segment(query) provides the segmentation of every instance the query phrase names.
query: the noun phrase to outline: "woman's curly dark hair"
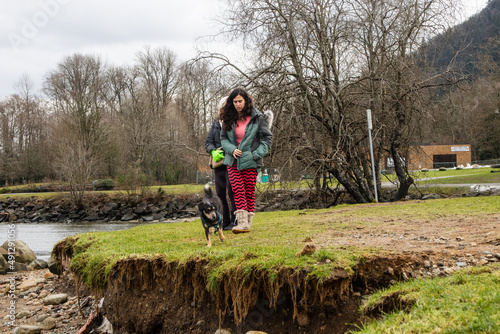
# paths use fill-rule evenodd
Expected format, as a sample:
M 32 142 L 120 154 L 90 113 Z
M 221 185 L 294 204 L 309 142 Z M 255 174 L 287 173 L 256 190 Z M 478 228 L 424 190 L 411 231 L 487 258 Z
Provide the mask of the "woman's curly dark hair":
M 250 116 L 253 109 L 253 101 L 249 94 L 245 90 L 241 88 L 237 88 L 231 92 L 226 101 L 221 111 L 221 119 L 223 123 L 222 125 L 225 131 L 229 131 L 234 123 L 235 124 L 238 119 L 238 112 L 234 106 L 233 101 L 236 96 L 240 95 L 245 101 L 245 105 L 242 112 L 244 116 Z

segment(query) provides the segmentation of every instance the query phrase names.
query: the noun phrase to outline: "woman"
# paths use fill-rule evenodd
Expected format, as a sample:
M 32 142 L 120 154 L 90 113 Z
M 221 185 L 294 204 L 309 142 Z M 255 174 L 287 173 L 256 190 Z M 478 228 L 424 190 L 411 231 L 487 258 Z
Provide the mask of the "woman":
M 250 232 L 252 221 L 255 214 L 255 189 L 257 174 L 263 164 L 262 158 L 270 150 L 272 135 L 265 118 L 261 112 L 254 108 L 252 99 L 244 89 L 237 88 L 228 97 L 222 111 L 221 145 L 225 153 L 224 163 L 228 169 L 228 175 L 234 195 L 236 207 L 236 217 L 237 225 L 232 229 L 233 233 L 241 233 Z
M 217 195 L 221 200 L 223 208 L 223 230 L 230 230 L 235 226 L 234 221 L 235 220 L 234 213 L 236 209 L 233 192 L 228 177 L 227 170 L 227 166 L 221 164 L 221 166 L 214 168 L 215 187 Z M 219 113 L 217 118 L 213 122 L 205 143 L 207 153 L 212 155 L 214 162 L 224 158 L 221 148 L 220 131 L 221 133 L 221 116 L 222 108 L 227 98 L 223 98 L 219 103 Z M 232 210 L 229 210 L 229 206 L 227 200 L 226 191 L 229 196 Z

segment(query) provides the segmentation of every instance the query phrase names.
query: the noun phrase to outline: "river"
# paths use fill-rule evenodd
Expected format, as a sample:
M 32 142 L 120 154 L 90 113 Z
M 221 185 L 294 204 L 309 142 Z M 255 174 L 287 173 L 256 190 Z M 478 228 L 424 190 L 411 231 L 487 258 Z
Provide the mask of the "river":
M 55 244 L 59 241 L 69 236 L 90 232 L 107 231 L 112 231 L 126 229 L 136 226 L 145 224 L 146 223 L 128 222 L 124 223 L 120 222 L 102 223 L 79 222 L 81 223 L 42 223 L 38 224 L 30 223 L 25 223 L 15 224 L 15 239 L 24 241 L 34 252 L 38 258 L 47 261 Z M 0 245 L 7 240 L 8 224 L 3 222 L 0 226 Z

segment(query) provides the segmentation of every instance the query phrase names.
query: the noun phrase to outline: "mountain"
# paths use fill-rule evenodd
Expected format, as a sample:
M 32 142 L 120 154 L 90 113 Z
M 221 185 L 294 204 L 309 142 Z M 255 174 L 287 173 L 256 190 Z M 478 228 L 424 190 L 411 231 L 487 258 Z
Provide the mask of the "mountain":
M 430 40 L 421 52 L 424 54 L 428 64 L 440 71 L 446 68 L 454 58 L 453 67 L 471 75 L 475 76 L 479 74 L 484 70 L 484 66 L 481 65 L 483 61 L 488 60 L 496 63 L 500 63 L 500 0 L 489 0 L 487 6 L 480 12 L 471 17 L 466 21 L 449 29 L 445 32 Z

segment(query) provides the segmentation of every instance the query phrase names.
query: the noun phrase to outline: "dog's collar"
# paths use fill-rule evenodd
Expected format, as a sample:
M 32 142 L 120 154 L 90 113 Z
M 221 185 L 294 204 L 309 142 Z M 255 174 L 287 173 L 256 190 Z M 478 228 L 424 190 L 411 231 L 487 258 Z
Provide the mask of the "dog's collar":
M 210 227 L 214 227 L 215 231 L 215 233 L 216 235 L 220 227 L 220 224 L 222 220 L 222 215 L 217 211 L 218 216 L 218 220 L 217 224 L 216 224 L 213 226 Z M 209 226 L 210 226 L 205 220 L 203 216 L 201 217 L 203 222 L 203 223 Z

